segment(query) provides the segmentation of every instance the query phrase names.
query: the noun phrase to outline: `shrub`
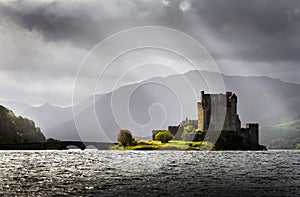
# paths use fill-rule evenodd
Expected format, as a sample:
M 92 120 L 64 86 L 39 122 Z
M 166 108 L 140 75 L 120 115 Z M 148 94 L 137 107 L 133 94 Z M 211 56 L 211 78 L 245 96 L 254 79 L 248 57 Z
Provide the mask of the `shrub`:
M 296 149 L 300 149 L 300 144 L 297 144 L 296 147 Z
M 174 137 L 169 130 L 162 130 L 158 132 L 155 136 L 155 140 L 161 141 L 162 143 L 166 143 L 174 138 Z
M 203 141 L 205 137 L 205 134 L 207 134 L 203 131 L 199 129 L 196 129 L 194 137 L 193 136 L 193 141 Z
M 122 144 L 124 146 L 131 146 L 133 143 L 134 141 L 134 137 L 133 139 L 131 132 L 129 130 L 123 129 L 125 130 L 120 130 L 118 136 L 118 142 Z

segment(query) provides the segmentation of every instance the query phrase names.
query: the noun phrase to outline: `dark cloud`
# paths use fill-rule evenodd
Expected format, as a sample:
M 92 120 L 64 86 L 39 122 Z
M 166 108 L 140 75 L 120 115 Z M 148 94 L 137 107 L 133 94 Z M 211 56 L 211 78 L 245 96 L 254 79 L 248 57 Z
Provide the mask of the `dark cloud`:
M 170 1 L 166 7 L 163 2 L 143 1 L 135 1 L 127 2 L 116 0 L 114 1 L 97 1 L 65 2 L 59 1 L 45 2 L 15 1 L 1 5 L 0 9 L 3 14 L 12 20 L 28 30 L 40 32 L 46 40 L 53 41 L 69 41 L 78 46 L 90 48 L 106 37 L 114 33 L 127 28 L 144 25 L 158 25 L 170 27 L 184 31 L 198 38 L 201 37 L 203 41 L 214 54 L 214 58 L 231 58 L 242 59 L 250 61 L 299 60 L 300 40 L 299 34 L 300 30 L 300 5 L 299 1 L 265 0 L 258 0 L 242 2 L 235 0 L 220 1 L 216 0 L 205 1 L 192 1 L 191 9 L 185 12 L 181 11 L 179 6 L 182 1 Z M 205 41 L 205 36 L 199 34 L 194 28 L 198 26 L 200 28 L 207 28 L 210 33 L 215 37 L 215 41 L 224 42 L 229 50 L 225 50 L 215 49 L 214 43 L 209 43 Z
M 104 0 L 60 1 L 56 0 L 46 1 L 20 1 L 0 1 L 0 75 L 8 78 L 0 89 L 4 92 L 8 92 L 7 87 L 11 87 L 11 99 L 16 93 L 14 88 L 24 95 L 41 94 L 41 100 L 48 99 L 42 89 L 52 90 L 54 100 L 63 96 L 57 103 L 65 103 L 66 96 L 62 90 L 58 96 L 57 89 L 64 83 L 66 88 L 72 86 L 73 79 L 80 63 L 90 49 L 102 40 L 112 34 L 131 27 L 154 25 L 170 27 L 185 32 L 200 41 L 216 60 L 221 71 L 230 75 L 266 75 L 287 81 L 299 83 L 300 43 L 300 2 L 296 0 L 255 0 L 251 1 L 229 0 L 224 1 L 216 0 L 175 0 L 171 1 L 135 0 L 130 1 L 122 0 Z M 30 89 L 23 88 L 16 79 L 24 79 Z M 41 84 L 39 88 L 35 86 Z
M 67 41 L 79 47 L 91 48 L 107 36 L 122 30 L 138 26 L 157 25 L 166 26 L 178 29 L 183 29 L 191 25 L 188 23 L 179 7 L 180 0 L 174 1 L 167 6 L 159 1 L 135 1 L 125 2 L 120 0 L 108 1 L 81 1 L 77 2 L 59 1 L 54 1 L 47 2 L 14 1 L 7 3 L 0 3 L 0 15 L 5 16 L 13 22 L 30 31 L 36 31 L 42 35 L 47 41 Z
M 98 42 L 102 35 L 99 35 L 100 31 L 96 31 L 99 27 L 100 24 L 89 16 L 87 12 L 77 9 L 81 6 L 75 6 L 72 12 L 65 10 L 65 5 L 58 1 L 51 2 L 37 3 L 30 3 L 23 1 L 14 1 L 4 5 L 2 4 L 0 8 L 2 14 L 12 21 L 16 23 L 22 27 L 31 31 L 36 31 L 43 35 L 44 39 L 50 41 L 70 41 L 77 45 L 89 46 L 91 42 Z M 101 26 L 105 26 L 105 22 L 102 22 Z
M 300 27 L 298 21 L 300 14 L 297 10 L 300 5 L 299 1 L 264 0 L 246 1 L 231 0 L 221 1 L 214 0 L 210 1 L 194 1 L 193 10 L 201 20 L 202 24 L 198 25 L 203 25 L 209 28 L 211 33 L 219 40 L 215 41 L 225 42 L 230 48 L 229 53 L 224 52 L 218 55 L 223 58 L 234 58 L 252 61 L 271 61 L 278 60 L 282 61 L 287 60 L 300 60 L 298 53 L 300 49 L 300 36 L 299 38 Z

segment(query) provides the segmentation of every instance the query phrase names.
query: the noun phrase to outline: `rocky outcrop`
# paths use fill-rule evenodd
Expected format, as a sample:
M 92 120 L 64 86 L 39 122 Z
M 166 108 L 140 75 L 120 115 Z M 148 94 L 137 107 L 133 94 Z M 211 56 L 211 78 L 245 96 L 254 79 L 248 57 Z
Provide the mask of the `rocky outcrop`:
M 45 137 L 41 131 L 40 128 L 35 125 L 34 121 L 28 119 L 20 116 L 16 116 L 12 111 L 0 105 L 0 143 L 2 144 L 15 143 L 36 142 L 41 142 L 45 141 Z

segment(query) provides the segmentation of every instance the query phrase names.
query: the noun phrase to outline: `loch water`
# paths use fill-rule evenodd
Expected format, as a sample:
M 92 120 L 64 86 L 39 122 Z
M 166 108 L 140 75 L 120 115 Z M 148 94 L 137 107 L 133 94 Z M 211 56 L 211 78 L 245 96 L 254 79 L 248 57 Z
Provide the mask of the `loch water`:
M 127 151 L 69 150 L 67 151 L 0 151 L 0 196 L 7 196 L 81 196 L 243 196 L 300 196 L 300 151 L 198 151 Z

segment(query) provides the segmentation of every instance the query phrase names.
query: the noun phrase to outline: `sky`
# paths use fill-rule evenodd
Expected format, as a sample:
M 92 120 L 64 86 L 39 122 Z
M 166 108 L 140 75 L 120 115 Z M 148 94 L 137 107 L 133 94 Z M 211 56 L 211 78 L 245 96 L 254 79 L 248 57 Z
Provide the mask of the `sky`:
M 176 30 L 195 39 L 205 48 L 217 65 L 220 72 L 228 75 L 249 76 L 267 76 L 287 82 L 300 83 L 300 2 L 296 0 L 255 0 L 251 1 L 229 0 L 224 1 L 214 0 L 156 0 L 103 0 L 99 1 L 83 0 L 49 0 L 45 1 L 31 0 L 4 1 L 0 2 L 0 100 L 16 101 L 34 105 L 38 105 L 47 102 L 57 105 L 66 106 L 72 104 L 72 96 L 76 77 L 82 63 L 89 54 L 88 60 L 100 68 L 98 53 L 91 53 L 92 49 L 104 40 L 131 28 L 146 26 L 158 26 Z M 185 72 L 192 68 L 183 60 L 169 51 L 163 52 L 159 49 L 141 49 L 120 57 L 102 78 L 104 84 L 112 84 L 120 79 L 122 73 L 129 73 L 121 84 L 136 82 L 154 76 L 163 76 L 180 72 Z M 155 39 L 153 34 L 145 32 L 143 36 L 130 39 L 123 38 L 122 42 L 130 44 L 136 42 L 143 43 L 142 39 L 149 40 Z M 169 42 L 180 43 L 175 36 L 171 36 Z M 126 65 L 139 65 L 143 65 L 130 70 Z M 88 80 L 93 70 L 83 76 Z M 108 47 L 105 53 L 109 54 L 113 49 Z M 145 62 L 141 57 L 147 57 Z M 156 66 L 163 65 L 163 69 Z M 111 89 L 104 87 L 105 91 Z

